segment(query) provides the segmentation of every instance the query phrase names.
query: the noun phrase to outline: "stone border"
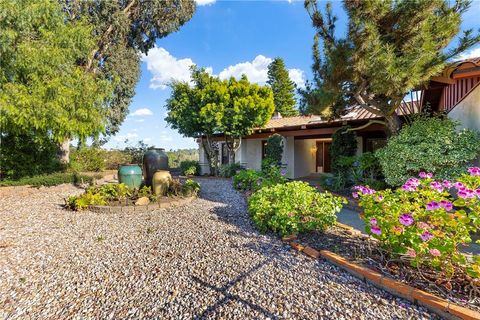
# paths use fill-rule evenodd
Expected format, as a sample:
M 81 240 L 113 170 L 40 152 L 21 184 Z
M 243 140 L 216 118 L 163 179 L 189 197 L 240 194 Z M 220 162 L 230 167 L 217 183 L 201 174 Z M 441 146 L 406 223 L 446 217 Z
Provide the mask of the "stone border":
M 150 211 L 161 208 L 166 208 L 175 207 L 187 204 L 193 201 L 197 197 L 195 196 L 184 198 L 165 198 L 161 201 L 157 203 L 147 205 L 139 206 L 103 206 L 99 205 L 89 206 L 87 210 L 97 213 L 142 213 Z
M 448 319 L 462 319 L 471 320 L 480 319 L 480 312 L 475 311 L 458 305 L 439 297 L 401 282 L 365 267 L 350 261 L 328 250 L 317 250 L 311 247 L 303 245 L 297 242 L 293 241 L 296 237 L 295 236 L 283 237 L 282 240 L 288 242 L 292 248 L 309 256 L 315 259 L 322 257 L 329 262 L 348 272 L 354 276 L 394 295 L 425 307 L 436 314 Z M 338 225 L 341 227 L 349 230 L 353 232 L 358 231 L 350 227 L 346 228 L 342 225 Z

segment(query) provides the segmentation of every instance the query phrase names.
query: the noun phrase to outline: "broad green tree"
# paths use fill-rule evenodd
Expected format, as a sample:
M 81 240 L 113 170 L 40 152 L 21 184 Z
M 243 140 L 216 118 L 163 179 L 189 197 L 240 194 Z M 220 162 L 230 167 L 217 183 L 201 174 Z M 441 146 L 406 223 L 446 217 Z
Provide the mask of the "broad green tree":
M 172 128 L 177 129 L 183 136 L 200 138 L 209 162 L 211 173 L 216 173 L 218 165 L 218 145 L 214 136 L 222 133 L 230 151 L 230 161 L 235 162 L 235 152 L 240 146 L 241 137 L 250 134 L 254 128 L 263 126 L 270 118 L 274 110 L 273 95 L 270 87 L 264 87 L 249 83 L 248 79 L 244 76 L 239 80 L 232 78 L 228 80 L 221 80 L 206 73 L 204 69 L 192 67 L 192 84 L 184 82 L 171 82 L 172 93 L 167 102 L 166 107 L 168 111 L 166 120 Z
M 268 78 L 267 83 L 271 88 L 273 92 L 275 111 L 280 113 L 282 116 L 289 117 L 298 115 L 298 110 L 294 108 L 296 104 L 295 95 L 295 83 L 290 78 L 282 58 L 277 57 L 272 61 L 268 67 Z
M 91 25 L 83 19 L 79 19 L 73 23 L 66 23 L 64 12 L 57 2 L 45 0 L 34 1 L 22 0 L 0 0 L 0 107 L 1 135 L 5 137 L 32 136 L 39 140 L 48 139 L 61 143 L 65 137 L 84 139 L 89 136 L 98 135 L 105 127 L 106 106 L 104 102 L 110 95 L 115 81 L 108 81 L 94 73 L 88 72 L 76 62 L 86 59 L 97 43 Z
M 116 83 L 112 94 L 106 102 L 107 107 L 107 125 L 105 133 L 105 139 L 118 132 L 120 126 L 128 113 L 128 109 L 135 92 L 135 88 L 139 78 L 141 54 L 148 54 L 148 50 L 154 47 L 156 40 L 165 37 L 169 34 L 176 31 L 191 18 L 195 10 L 195 4 L 193 0 L 115 0 L 108 1 L 98 0 L 78 1 L 60 0 L 70 21 L 81 19 L 87 20 L 93 27 L 93 33 L 97 38 L 96 45 L 89 51 L 87 58 L 78 62 L 88 71 L 93 72 L 108 80 L 115 79 Z
M 428 83 L 432 76 L 438 75 L 448 61 L 480 41 L 480 35 L 474 35 L 472 30 L 466 30 L 459 38 L 456 46 L 449 47 L 460 31 L 462 14 L 468 10 L 471 1 L 465 0 L 450 1 L 446 0 L 414 1 L 410 0 L 361 1 L 355 0 L 343 0 L 344 8 L 349 18 L 347 35 L 341 39 L 335 32 L 336 17 L 332 13 L 330 3 L 323 12 L 318 6 L 317 0 L 305 0 L 305 7 L 311 18 L 316 32 L 316 38 L 324 42 L 321 52 L 318 43 L 314 43 L 314 59 L 313 70 L 318 79 L 307 97 L 310 101 L 319 102 L 318 109 L 335 107 L 341 109 L 353 101 L 360 106 L 379 116 L 384 117 L 389 133 L 396 134 L 402 125 L 396 111 L 407 93 Z M 326 93 L 330 96 L 329 102 L 318 99 L 318 93 Z

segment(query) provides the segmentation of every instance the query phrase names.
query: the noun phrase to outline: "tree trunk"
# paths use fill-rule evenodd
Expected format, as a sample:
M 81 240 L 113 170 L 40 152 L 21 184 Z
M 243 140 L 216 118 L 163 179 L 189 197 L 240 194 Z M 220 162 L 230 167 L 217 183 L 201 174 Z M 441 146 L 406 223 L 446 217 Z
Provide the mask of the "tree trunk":
M 63 142 L 59 145 L 59 148 L 57 153 L 57 157 L 61 164 L 66 165 L 69 163 L 70 147 L 70 140 L 69 138 L 65 138 Z
M 389 115 L 385 115 L 385 119 L 387 126 L 387 135 L 390 136 L 396 136 L 401 128 L 402 123 L 400 118 L 396 112 L 393 112 L 393 113 Z
M 241 144 L 241 138 L 235 139 L 237 138 L 231 137 L 226 137 L 225 140 L 227 147 L 229 151 L 229 162 L 230 164 L 234 164 L 235 162 L 235 155 L 236 151 L 240 148 Z
M 218 159 L 217 148 L 214 141 L 213 143 L 208 137 L 205 139 L 202 138 L 202 145 L 206 154 L 209 165 L 210 174 L 215 176 L 217 175 Z

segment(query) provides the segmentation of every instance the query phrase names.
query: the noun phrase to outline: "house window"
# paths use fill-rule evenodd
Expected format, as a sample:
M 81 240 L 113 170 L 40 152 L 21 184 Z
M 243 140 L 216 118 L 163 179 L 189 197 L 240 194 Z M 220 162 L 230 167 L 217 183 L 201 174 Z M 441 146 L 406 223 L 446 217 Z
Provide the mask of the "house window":
M 262 160 L 266 158 L 266 150 L 267 140 L 262 140 Z
M 387 139 L 385 138 L 367 138 L 366 140 L 365 151 L 368 152 L 374 152 L 379 149 L 383 148 L 387 143 Z
M 221 164 L 228 164 L 229 162 L 229 151 L 226 143 L 222 143 L 221 146 Z

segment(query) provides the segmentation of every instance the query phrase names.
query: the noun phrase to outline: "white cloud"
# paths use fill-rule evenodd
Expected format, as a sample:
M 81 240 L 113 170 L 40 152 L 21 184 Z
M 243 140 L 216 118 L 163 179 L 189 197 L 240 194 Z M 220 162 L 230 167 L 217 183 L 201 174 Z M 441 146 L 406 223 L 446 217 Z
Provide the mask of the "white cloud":
M 268 78 L 268 66 L 273 60 L 272 58 L 266 57 L 262 55 L 257 55 L 253 61 L 249 62 L 249 61 L 236 64 L 228 67 L 219 73 L 219 77 L 222 79 L 227 79 L 233 76 L 238 79 L 244 74 L 245 74 L 250 81 L 256 83 L 263 85 L 265 84 Z M 304 87 L 305 81 L 305 76 L 303 71 L 299 69 L 289 69 L 289 75 L 292 81 L 293 81 L 300 87 Z
M 141 108 L 129 114 L 129 116 L 136 117 L 149 116 L 153 115 L 153 113 L 150 109 L 146 108 Z
M 196 4 L 199 6 L 211 5 L 212 4 L 216 2 L 216 0 L 195 0 Z
M 298 87 L 303 88 L 305 87 L 305 75 L 303 70 L 294 68 L 288 70 L 289 72 L 289 76 L 292 81 L 295 82 Z
M 168 51 L 163 48 L 155 47 L 153 49 L 149 50 L 148 55 L 143 55 L 141 60 L 147 63 L 147 69 L 154 75 L 150 81 L 150 88 L 155 89 L 159 88 L 164 90 L 172 80 L 181 81 L 190 81 L 190 66 L 194 65 L 194 63 L 190 58 L 178 59 L 170 54 Z
M 150 88 L 155 89 L 166 89 L 168 85 L 172 80 L 190 82 L 190 67 L 195 64 L 191 58 L 179 59 L 171 55 L 168 51 L 163 48 L 155 47 L 149 51 L 148 56 L 143 55 L 142 59 L 147 65 L 147 69 L 152 73 L 152 77 L 150 81 Z M 253 61 L 248 61 L 229 66 L 221 71 L 218 75 L 219 78 L 226 79 L 233 77 L 239 79 L 244 73 L 251 82 L 265 85 L 268 78 L 268 66 L 274 59 L 261 55 L 257 55 Z M 304 87 L 305 77 L 303 70 L 293 68 L 288 70 L 291 78 L 299 87 Z M 213 75 L 213 69 L 207 66 L 206 72 Z
M 152 139 L 148 137 L 147 137 L 142 140 L 145 142 L 150 142 Z
M 139 122 L 140 123 L 145 121 L 145 119 L 136 119 L 135 122 Z
M 455 60 L 462 60 L 476 57 L 480 57 L 480 46 L 478 46 L 478 47 L 470 49 L 463 53 L 458 56 L 457 57 Z
M 123 142 L 128 139 L 128 140 L 139 137 L 138 136 L 138 134 L 133 132 L 130 132 L 124 135 L 117 136 L 113 139 L 118 142 Z

